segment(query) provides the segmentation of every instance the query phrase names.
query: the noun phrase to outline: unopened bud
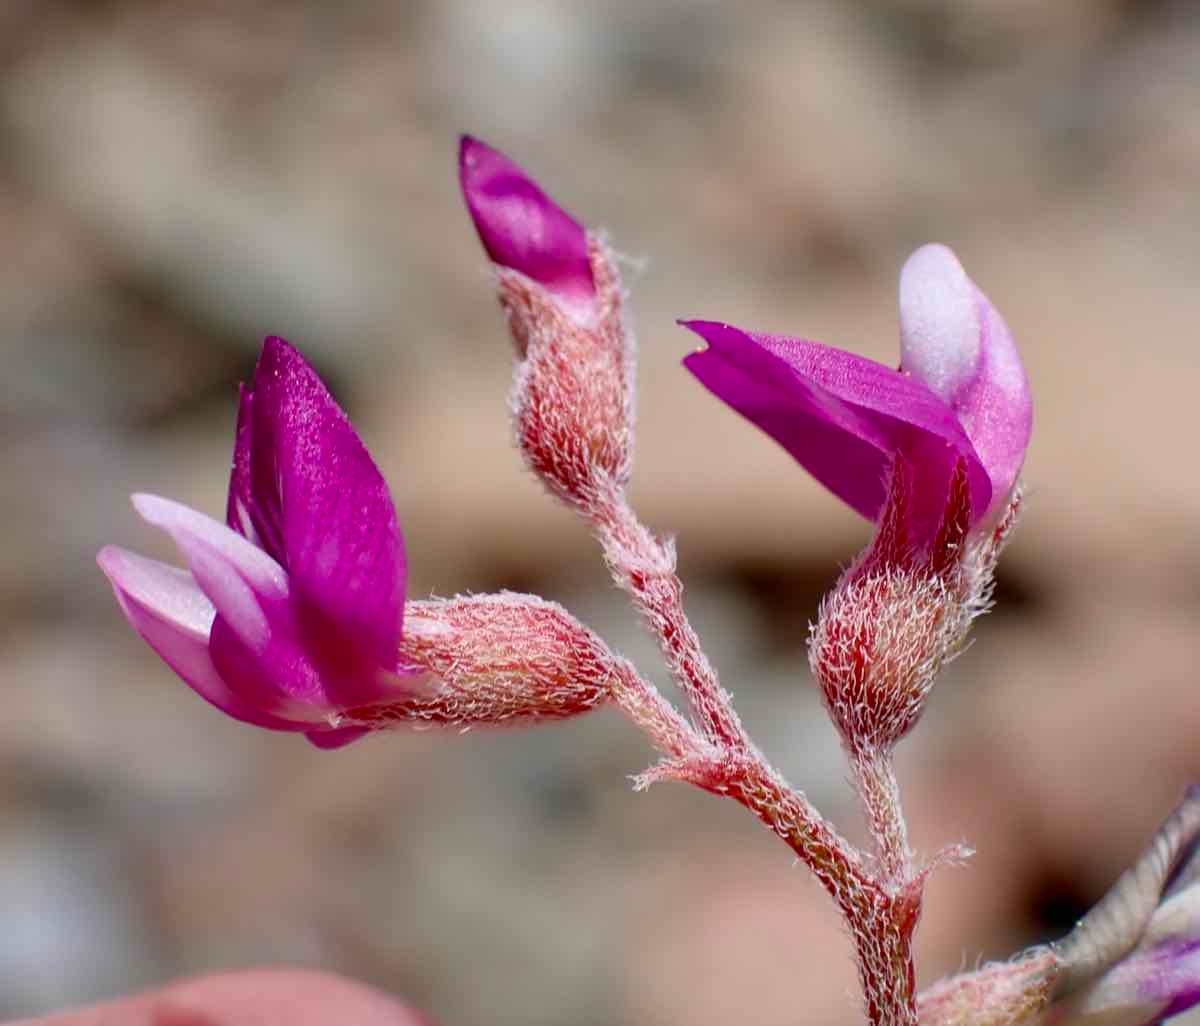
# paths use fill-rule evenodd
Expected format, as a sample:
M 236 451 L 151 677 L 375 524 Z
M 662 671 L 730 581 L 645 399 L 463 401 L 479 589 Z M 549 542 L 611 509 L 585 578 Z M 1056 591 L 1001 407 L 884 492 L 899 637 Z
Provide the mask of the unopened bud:
M 460 149 L 460 180 L 466 204 L 496 272 L 498 294 L 521 358 L 511 398 L 517 445 L 530 468 L 551 491 L 577 508 L 587 509 L 602 483 L 626 484 L 631 468 L 633 429 L 633 339 L 623 316 L 621 285 L 612 255 L 605 244 L 553 201 L 530 176 L 500 152 L 468 136 Z
M 559 719 L 586 712 L 610 698 L 616 658 L 596 635 L 569 615 L 561 606 L 533 596 L 504 593 L 407 603 L 401 657 L 406 666 L 429 673 L 441 685 L 433 694 L 346 713 L 346 722 L 381 727 L 404 722 L 468 726 Z

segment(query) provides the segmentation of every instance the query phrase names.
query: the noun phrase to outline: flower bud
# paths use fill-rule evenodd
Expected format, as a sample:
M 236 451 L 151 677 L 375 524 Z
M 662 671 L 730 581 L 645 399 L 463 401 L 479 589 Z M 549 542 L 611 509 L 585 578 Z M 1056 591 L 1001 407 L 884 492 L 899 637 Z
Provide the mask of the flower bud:
M 553 493 L 577 508 L 587 509 L 597 489 L 608 481 L 624 486 L 631 473 L 633 429 L 632 394 L 632 359 L 617 333 L 601 328 L 583 328 L 547 309 L 542 296 L 529 289 L 525 281 L 501 274 L 501 291 L 516 333 L 518 323 L 529 327 L 526 359 L 518 366 L 510 399 L 516 442 L 528 466 Z
M 409 602 L 405 609 L 406 628 L 401 651 L 402 662 L 415 671 L 428 673 L 441 685 L 433 693 L 347 712 L 344 723 L 380 728 L 401 723 L 422 723 L 467 726 L 559 719 L 586 712 L 610 698 L 617 659 L 594 633 L 571 617 L 561 606 L 536 597 L 506 593 Z
M 630 474 L 633 433 L 633 338 L 624 320 L 619 276 L 608 248 L 550 199 L 540 187 L 506 156 L 478 141 L 465 136 L 460 153 L 460 178 L 466 204 L 485 248 L 495 265 L 498 294 L 521 358 L 511 398 L 517 445 L 530 468 L 553 493 L 578 508 L 587 509 L 597 489 L 609 482 L 624 485 Z

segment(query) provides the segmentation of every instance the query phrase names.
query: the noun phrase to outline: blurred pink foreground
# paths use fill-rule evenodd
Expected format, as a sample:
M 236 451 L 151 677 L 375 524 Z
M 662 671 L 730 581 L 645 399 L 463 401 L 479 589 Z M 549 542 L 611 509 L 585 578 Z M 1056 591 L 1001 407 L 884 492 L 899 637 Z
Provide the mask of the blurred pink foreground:
M 137 996 L 43 1018 L 21 1021 L 10 1026 L 219 1026 L 264 1026 L 283 1022 L 293 1026 L 327 1026 L 350 1023 L 360 1026 L 432 1026 L 432 1022 L 376 989 L 333 975 L 314 971 L 278 969 L 226 973 L 189 980 Z

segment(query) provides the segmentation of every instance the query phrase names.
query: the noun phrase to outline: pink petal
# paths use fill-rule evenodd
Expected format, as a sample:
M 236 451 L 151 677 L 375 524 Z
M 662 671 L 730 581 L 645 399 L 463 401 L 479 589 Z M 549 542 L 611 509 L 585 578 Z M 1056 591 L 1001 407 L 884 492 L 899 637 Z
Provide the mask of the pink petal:
M 915 251 L 905 264 L 900 276 L 901 368 L 926 384 L 954 410 L 990 475 L 995 502 L 1002 502 L 1011 490 L 1022 465 L 1032 430 L 1032 402 L 1029 386 L 1012 337 L 1001 316 L 965 272 L 950 248 L 932 243 Z
M 271 621 L 270 642 L 257 648 L 251 648 L 221 615 L 214 622 L 210 645 L 213 662 L 230 688 L 262 708 L 302 724 L 304 730 L 325 722 L 339 711 L 339 705 L 328 696 L 325 679 L 309 658 L 296 631 L 295 624 L 283 609 L 277 609 Z
M 895 454 L 904 453 L 914 474 L 912 518 L 917 541 L 928 541 L 941 518 L 954 462 L 961 457 L 966 463 L 973 510 L 980 517 L 992 498 L 989 480 L 975 451 L 951 410 L 923 385 L 909 377 L 866 358 L 809 341 L 747 332 L 719 322 L 680 322 L 706 340 L 709 348 L 689 355 L 683 362 L 702 384 L 777 441 L 818 480 L 861 514 L 874 520 L 885 499 L 885 475 Z
M 250 485 L 255 509 L 277 511 L 282 557 L 295 596 L 319 619 L 327 620 L 348 644 L 387 668 L 395 667 L 402 619 L 406 568 L 403 541 L 388 487 L 347 418 L 307 362 L 282 339 L 268 337 L 255 372 L 250 408 Z M 256 528 L 272 519 L 264 515 L 255 520 Z
M 461 139 L 459 161 L 460 184 L 470 214 L 487 253 L 494 263 L 520 272 L 546 287 L 550 292 L 574 304 L 587 305 L 595 299 L 595 286 L 591 271 L 586 230 L 557 204 L 517 165 L 499 151 L 465 134 Z
M 191 655 L 196 646 L 206 650 L 215 609 L 188 572 L 110 544 L 101 550 L 97 558 L 98 564 L 118 594 L 118 598 L 136 602 L 173 630 L 181 646 L 179 657 Z M 200 662 L 196 667 L 204 669 Z
M 133 506 L 147 522 L 167 532 L 185 554 L 193 539 L 218 554 L 223 565 L 236 570 L 235 579 L 246 581 L 248 587 L 277 599 L 285 599 L 288 592 L 288 576 L 281 566 L 265 552 L 239 534 L 217 521 L 181 503 L 163 497 L 140 493 L 132 497 Z
M 145 495 L 135 497 L 135 505 L 148 521 L 168 531 L 187 561 L 196 582 L 218 613 L 210 631 L 210 654 L 216 668 L 229 687 L 258 708 L 309 722 L 322 720 L 333 711 L 326 694 L 322 675 L 309 656 L 289 600 L 287 575 L 266 554 L 222 524 L 173 501 Z
M 218 612 L 210 636 L 211 657 L 227 685 L 261 708 L 310 723 L 322 720 L 341 708 L 370 703 L 394 690 L 395 678 L 372 660 L 368 654 L 345 644 L 345 638 L 309 607 L 295 602 L 293 580 L 272 558 L 225 525 L 183 505 L 161 497 L 139 495 L 134 497 L 135 507 L 151 523 L 167 531 L 178 546 L 199 586 Z M 398 661 L 393 648 L 392 665 Z
M 227 714 L 244 722 L 273 729 L 294 730 L 301 726 L 262 711 L 229 689 L 216 670 L 209 652 L 209 636 L 216 610 L 186 571 L 109 545 L 98 554 L 98 564 L 109 579 L 121 608 L 132 627 L 171 668 L 202 697 Z

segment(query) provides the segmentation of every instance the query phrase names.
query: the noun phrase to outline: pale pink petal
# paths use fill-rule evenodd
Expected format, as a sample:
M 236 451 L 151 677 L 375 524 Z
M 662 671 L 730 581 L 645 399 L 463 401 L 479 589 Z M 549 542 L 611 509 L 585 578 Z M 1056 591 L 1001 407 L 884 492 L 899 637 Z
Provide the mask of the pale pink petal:
M 1022 465 L 1032 430 L 1032 401 L 1029 386 L 1010 331 L 994 306 L 969 278 L 950 248 L 932 243 L 920 248 L 907 260 L 900 277 L 901 368 L 926 384 L 953 409 L 989 473 L 996 502 L 1002 502 L 1011 490 Z
M 310 722 L 324 720 L 333 710 L 321 673 L 307 650 L 305 633 L 297 622 L 289 597 L 288 577 L 272 559 L 230 528 L 181 504 L 157 497 L 141 495 L 134 498 L 136 507 L 148 521 L 168 532 L 189 564 L 192 576 L 218 612 L 210 632 L 210 651 L 214 664 L 229 687 L 253 704 L 269 713 Z
M 99 552 L 97 561 L 112 585 L 119 604 L 132 627 L 173 670 L 202 697 L 232 717 L 254 725 L 283 730 L 297 730 L 300 725 L 266 713 L 231 691 L 216 670 L 209 651 L 209 637 L 215 614 L 214 608 L 190 574 L 179 569 L 109 545 Z
M 231 565 L 238 568 L 240 576 L 244 578 L 256 589 L 279 597 L 286 596 L 288 588 L 288 576 L 280 565 L 265 552 L 236 532 L 213 518 L 173 500 L 140 492 L 132 497 L 134 508 L 149 523 L 167 532 L 182 547 L 182 538 L 194 538 L 216 551 Z

